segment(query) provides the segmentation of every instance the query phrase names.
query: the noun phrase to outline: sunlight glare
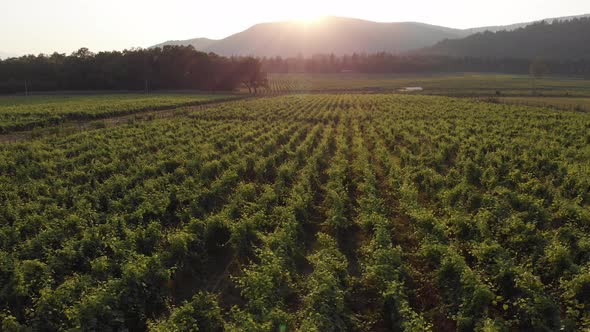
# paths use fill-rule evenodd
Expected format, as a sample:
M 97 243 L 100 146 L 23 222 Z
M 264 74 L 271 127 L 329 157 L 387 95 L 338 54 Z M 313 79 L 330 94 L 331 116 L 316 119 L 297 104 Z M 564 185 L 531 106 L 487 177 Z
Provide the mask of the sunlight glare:
M 305 24 L 311 24 L 316 23 L 321 20 L 324 16 L 324 15 L 315 14 L 317 15 L 310 14 L 306 14 L 308 15 L 299 16 L 296 20 L 301 22 Z
M 320 20 L 327 15 L 326 9 L 316 3 L 315 5 L 312 1 L 304 2 L 306 1 L 298 3 L 300 4 L 295 8 L 290 8 L 290 15 L 292 20 L 305 24 L 309 24 L 316 23 Z

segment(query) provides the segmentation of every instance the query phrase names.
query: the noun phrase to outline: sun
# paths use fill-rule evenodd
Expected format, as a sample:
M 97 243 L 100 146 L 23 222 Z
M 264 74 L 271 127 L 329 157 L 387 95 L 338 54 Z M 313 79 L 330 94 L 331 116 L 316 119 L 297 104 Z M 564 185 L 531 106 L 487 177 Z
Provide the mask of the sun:
M 299 18 L 297 20 L 305 24 L 309 24 L 316 23 L 321 20 L 324 16 L 325 15 L 317 14 L 310 13 L 305 15 L 299 16 Z
M 316 23 L 326 16 L 322 10 L 308 6 L 302 6 L 298 9 L 291 10 L 291 16 L 293 20 L 306 24 Z

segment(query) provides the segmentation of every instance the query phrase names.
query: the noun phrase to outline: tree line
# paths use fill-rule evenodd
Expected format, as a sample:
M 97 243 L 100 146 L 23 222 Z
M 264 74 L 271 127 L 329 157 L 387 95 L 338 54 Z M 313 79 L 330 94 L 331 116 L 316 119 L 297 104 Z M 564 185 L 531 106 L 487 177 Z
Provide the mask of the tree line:
M 524 58 L 465 56 L 413 55 L 398 55 L 382 52 L 383 53 L 365 54 L 367 53 L 338 56 L 331 54 L 320 54 L 307 58 L 301 56 L 288 58 L 279 57 L 261 58 L 262 71 L 272 73 L 339 73 L 346 72 L 369 73 L 420 73 L 443 72 L 494 72 L 514 74 L 528 74 L 531 62 L 536 58 Z M 546 59 L 542 61 L 546 64 L 548 74 L 575 76 L 590 78 L 590 59 L 572 60 L 551 60 Z
M 429 55 L 399 55 L 382 52 L 370 54 L 364 53 L 339 56 L 332 54 L 320 54 L 305 58 L 301 56 L 287 58 L 279 57 L 262 58 L 244 57 L 227 57 L 197 51 L 191 46 L 165 46 L 161 48 L 139 49 L 94 53 L 84 47 L 69 55 L 54 53 L 50 55 L 29 55 L 0 61 L 0 93 L 27 93 L 37 91 L 82 90 L 122 90 L 141 91 L 186 89 L 208 91 L 231 91 L 243 86 L 251 93 L 256 93 L 260 87 L 268 86 L 266 73 L 340 73 L 344 72 L 373 73 L 491 72 L 517 74 L 529 74 L 532 58 Z M 544 59 L 546 72 L 553 75 L 564 75 L 590 78 L 590 59 L 584 58 L 577 60 L 566 60 Z
M 253 91 L 267 81 L 261 70 L 261 61 L 251 57 L 223 57 L 215 54 L 196 51 L 192 46 L 165 46 L 161 48 L 137 49 L 94 53 L 84 47 L 69 55 L 54 53 L 50 55 L 29 55 L 0 61 L 0 93 L 26 93 L 34 91 L 81 90 L 138 90 L 142 91 L 157 90 L 188 89 L 211 91 L 221 91 L 234 90 L 243 84 Z

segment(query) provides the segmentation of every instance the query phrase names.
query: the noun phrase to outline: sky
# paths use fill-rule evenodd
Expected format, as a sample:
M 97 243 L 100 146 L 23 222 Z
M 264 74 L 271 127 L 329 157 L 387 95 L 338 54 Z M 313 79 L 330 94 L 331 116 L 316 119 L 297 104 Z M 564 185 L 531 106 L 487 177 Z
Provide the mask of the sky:
M 466 0 L 386 0 L 341 1 L 335 0 L 295 0 L 287 1 L 251 0 L 247 1 L 221 0 L 205 1 L 171 0 L 162 1 L 146 0 L 5 0 L 0 7 L 0 53 L 16 55 L 60 52 L 68 54 L 82 47 L 88 47 L 91 51 L 118 50 L 134 47 L 148 47 L 164 41 L 205 37 L 218 39 L 246 29 L 256 23 L 297 19 L 309 19 L 329 15 L 360 18 L 380 22 L 414 21 L 456 28 L 466 28 L 527 22 L 546 18 L 590 13 L 590 0 L 496 0 L 492 1 Z

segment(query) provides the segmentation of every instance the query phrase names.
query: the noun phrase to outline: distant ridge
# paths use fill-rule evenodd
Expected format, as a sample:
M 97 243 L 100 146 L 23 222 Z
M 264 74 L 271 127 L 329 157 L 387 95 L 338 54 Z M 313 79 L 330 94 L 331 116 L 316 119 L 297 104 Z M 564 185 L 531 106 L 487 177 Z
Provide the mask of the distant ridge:
M 300 54 L 307 56 L 320 53 L 346 54 L 368 52 L 387 52 L 398 53 L 431 45 L 446 38 L 458 38 L 463 36 L 460 30 L 413 22 L 389 23 L 380 23 L 351 18 L 333 17 L 325 17 L 318 22 L 312 23 L 305 23 L 297 21 L 288 21 L 257 24 L 246 30 L 217 41 L 209 40 L 195 39 L 162 43 L 156 46 L 171 45 L 192 45 L 198 50 L 215 53 L 226 56 L 239 55 L 270 56 L 296 56 Z
M 357 53 L 372 53 L 376 52 L 403 53 L 413 50 L 426 48 L 447 39 L 460 39 L 476 33 L 487 31 L 495 32 L 505 30 L 509 32 L 540 21 L 521 23 L 503 26 L 492 26 L 467 29 L 457 29 L 415 22 L 381 23 L 358 19 L 329 16 L 314 23 L 305 23 L 297 21 L 286 21 L 257 24 L 246 30 L 219 40 L 203 38 L 197 38 L 186 40 L 173 40 L 152 46 L 177 45 L 192 45 L 195 49 L 206 52 L 213 52 L 224 56 L 241 55 L 266 56 L 266 57 L 277 56 L 289 57 L 301 55 L 308 56 L 319 53 L 326 54 L 333 53 L 337 55 Z M 565 21 L 590 15 L 584 15 L 550 18 L 543 20 L 549 22 L 556 21 Z
M 585 14 L 581 15 L 569 16 L 549 18 L 533 21 L 508 25 L 492 26 L 483 27 L 467 29 L 462 30 L 469 35 L 473 34 L 487 31 L 494 32 L 502 31 L 503 30 L 510 31 L 525 27 L 532 24 L 544 21 L 549 23 L 555 20 L 560 21 L 566 21 L 578 18 L 590 17 L 590 14 Z
M 502 30 L 495 32 L 487 31 L 471 35 L 462 39 L 448 39 L 440 42 L 433 46 L 414 52 L 418 54 L 428 55 L 485 57 L 530 59 L 535 58 L 561 60 L 571 60 L 590 59 L 590 14 L 565 20 L 550 20 L 538 22 L 513 30 Z

